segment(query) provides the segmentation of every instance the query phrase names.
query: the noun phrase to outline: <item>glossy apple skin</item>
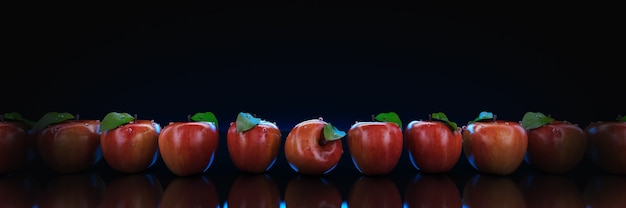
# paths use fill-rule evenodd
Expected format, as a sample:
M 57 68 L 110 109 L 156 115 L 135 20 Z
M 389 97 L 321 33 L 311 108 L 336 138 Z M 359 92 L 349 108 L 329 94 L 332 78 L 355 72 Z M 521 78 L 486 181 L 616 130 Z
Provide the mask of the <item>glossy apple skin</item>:
M 171 122 L 163 128 L 158 138 L 159 150 L 163 161 L 168 169 L 175 174 L 179 176 L 187 176 L 204 173 L 212 164 L 219 142 L 219 134 L 217 128 L 213 122 Z
M 168 184 L 166 188 L 159 207 L 167 208 L 172 207 L 220 207 L 219 205 L 218 190 L 210 179 L 202 175 L 193 175 L 195 176 L 181 177 L 176 177 Z
M 602 170 L 612 174 L 626 175 L 626 122 L 622 122 L 612 121 L 608 122 L 604 121 L 605 122 L 593 122 L 586 126 L 584 130 L 588 136 L 588 140 L 589 144 L 588 149 L 588 154 L 591 161 Z
M 369 176 L 365 175 L 358 178 L 353 184 L 349 191 L 347 201 L 348 207 L 402 207 L 403 205 L 402 197 L 395 183 L 387 176 Z
M 249 206 L 261 208 L 277 208 L 280 206 L 281 198 L 281 193 L 275 181 L 268 174 L 241 174 L 234 181 L 229 192 L 227 202 L 229 207 L 249 207 Z
M 583 197 L 588 207 L 626 207 L 626 185 L 626 180 L 623 176 L 607 173 L 603 173 L 594 176 L 589 179 L 586 184 L 583 191 Z
M 526 201 L 527 207 L 545 208 L 554 207 L 583 208 L 587 206 L 583 198 L 582 191 L 573 180 L 563 175 L 548 173 L 538 173 L 536 174 L 530 174 L 523 177 L 520 183 L 520 188 Z
M 247 131 L 241 132 L 237 132 L 236 126 L 236 122 L 231 122 L 227 132 L 227 145 L 230 157 L 233 163 L 237 169 L 244 172 L 257 173 L 262 173 L 269 170 L 277 159 L 282 141 L 281 139 L 282 135 L 278 127 L 274 124 L 266 121 L 263 121 Z
M 352 160 L 359 172 L 365 175 L 384 175 L 388 174 L 394 169 L 398 162 L 403 149 L 403 133 L 401 129 L 397 124 L 390 122 L 357 122 L 351 126 L 347 133 L 347 143 Z
M 50 125 L 37 133 L 37 145 L 39 154 L 43 162 L 57 172 L 68 173 L 82 171 L 93 167 L 102 157 L 100 145 L 100 135 L 98 131 L 100 120 L 68 120 L 60 123 Z
M 342 196 L 338 189 L 331 183 L 321 177 L 299 175 L 290 180 L 285 189 L 285 193 L 284 197 L 286 207 L 311 207 L 340 208 L 342 205 Z
M 137 173 L 145 170 L 152 166 L 156 161 L 158 154 L 158 135 L 160 132 L 160 125 L 151 120 L 136 120 L 118 127 L 101 133 L 100 143 L 103 157 L 105 161 L 112 169 L 126 173 Z
M 22 169 L 32 161 L 36 151 L 36 146 L 35 135 L 29 132 L 29 126 L 22 122 L 6 121 L 0 121 L 0 174 L 3 174 L 13 172 Z
M 499 120 L 497 121 L 479 122 L 475 122 L 462 127 L 463 140 L 463 151 L 467 159 L 476 170 L 483 173 L 488 173 L 500 175 L 508 175 L 517 170 L 524 160 L 528 145 L 528 135 L 526 131 L 519 122 L 514 122 Z
M 411 162 L 414 167 L 419 170 L 426 173 L 444 173 L 450 171 L 456 164 L 461 156 L 463 140 L 461 130 L 462 129 L 457 127 L 456 131 L 452 131 L 449 126 L 442 122 L 436 121 L 411 121 L 406 127 L 404 136 L 406 148 Z
M 463 206 L 461 207 L 479 207 L 481 208 L 488 207 L 501 208 L 499 207 L 516 208 L 526 208 L 526 202 L 520 188 L 510 177 L 491 174 L 482 174 L 477 174 L 473 177 L 469 179 L 463 188 L 462 196 Z
M 80 207 L 100 207 L 106 190 L 106 184 L 100 175 L 95 172 L 82 172 L 78 173 L 72 173 L 55 176 L 53 179 L 46 184 L 40 200 L 37 207 L 46 208 L 57 208 Z
M 125 174 L 111 180 L 107 185 L 101 205 L 102 208 L 115 207 L 132 207 L 140 205 L 143 207 L 159 207 L 160 200 L 163 195 L 163 188 L 157 177 L 150 173 L 139 173 L 135 174 Z
M 584 156 L 587 149 L 587 136 L 581 128 L 574 124 L 561 121 L 555 121 L 537 128 L 527 130 L 528 140 L 528 145 L 525 160 L 530 166 L 539 170 L 549 173 L 564 173 L 569 171 L 578 165 Z
M 301 174 L 308 175 L 322 175 L 331 172 L 338 164 L 343 153 L 342 140 L 326 141 L 323 132 L 323 128 L 327 123 L 320 119 L 311 119 L 297 124 L 292 128 L 287 137 L 285 143 L 284 151 L 286 159 L 292 169 Z
M 405 193 L 405 200 L 404 207 L 410 208 L 421 207 L 462 207 L 462 201 L 459 189 L 455 183 L 445 174 L 417 174 L 408 184 Z

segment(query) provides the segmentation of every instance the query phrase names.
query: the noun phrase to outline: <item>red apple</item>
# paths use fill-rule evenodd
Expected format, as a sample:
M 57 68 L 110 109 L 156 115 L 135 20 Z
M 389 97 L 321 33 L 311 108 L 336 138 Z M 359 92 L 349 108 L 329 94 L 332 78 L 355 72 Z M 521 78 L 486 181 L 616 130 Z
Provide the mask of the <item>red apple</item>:
M 21 175 L 8 175 L 0 177 L 0 207 L 37 207 L 38 200 L 42 193 L 42 188 L 38 180 L 30 176 L 19 174 Z
M 342 207 L 342 197 L 338 189 L 331 183 L 320 177 L 300 175 L 291 179 L 286 186 L 284 195 L 286 207 L 312 207 L 338 208 Z
M 100 143 L 103 157 L 106 162 L 112 169 L 126 173 L 137 173 L 145 170 L 151 167 L 156 161 L 158 154 L 158 135 L 160 132 L 160 125 L 152 120 L 139 120 L 127 113 L 123 113 L 111 112 L 104 117 L 100 125 Z
M 101 205 L 102 208 L 115 207 L 133 207 L 137 206 L 146 207 L 158 207 L 163 193 L 163 189 L 161 184 L 157 177 L 150 173 L 144 173 L 142 174 L 125 174 L 112 179 L 108 184 L 105 191 Z
M 343 153 L 342 143 L 340 139 L 345 136 L 345 132 L 337 130 L 333 125 L 325 121 L 321 118 L 316 119 L 312 119 L 301 122 L 294 126 L 290 131 L 286 139 L 284 150 L 286 159 L 292 169 L 301 174 L 310 175 L 319 175 L 326 174 L 333 170 L 339 162 Z
M 35 135 L 29 132 L 30 129 L 34 123 L 25 119 L 18 113 L 12 112 L 14 113 L 5 113 L 4 115 L 0 115 L 0 174 L 10 173 L 25 168 L 34 158 L 36 147 Z
M 187 176 L 204 173 L 212 164 L 219 142 L 219 135 L 217 121 L 213 113 L 208 112 L 204 113 L 197 113 L 187 121 L 181 122 L 171 122 L 163 128 L 158 138 L 159 150 L 164 163 L 170 171 L 179 176 Z
M 37 145 L 39 154 L 43 162 L 55 171 L 59 172 L 68 173 L 82 171 L 93 167 L 101 159 L 100 136 L 98 131 L 100 120 L 81 120 L 78 116 L 74 117 L 71 113 L 63 113 L 51 112 L 44 115 L 34 126 L 32 130 L 37 133 Z
M 347 201 L 348 207 L 402 207 L 403 205 L 402 197 L 395 183 L 387 176 L 369 176 L 365 175 L 358 178 L 349 191 Z
M 492 207 L 523 208 L 527 207 L 526 202 L 520 188 L 516 184 L 510 177 L 492 174 L 477 174 L 469 180 L 468 180 L 463 189 L 462 194 L 463 207 Z
M 608 173 L 608 174 L 603 173 L 594 176 L 589 179 L 585 185 L 583 192 L 583 197 L 586 203 L 587 207 L 626 207 L 626 185 L 626 179 L 622 176 Z
M 496 120 L 496 118 L 491 112 L 481 112 L 478 118 L 471 122 L 467 125 L 462 127 L 463 143 L 463 151 L 467 159 L 476 170 L 483 173 L 488 173 L 500 175 L 507 175 L 513 173 L 523 163 L 528 144 L 528 136 L 525 130 L 519 122 L 515 122 L 503 120 Z
M 390 173 L 396 166 L 400 158 L 403 148 L 403 135 L 401 122 L 396 113 L 392 112 L 379 114 L 373 119 L 376 121 L 364 122 L 357 122 L 351 126 L 347 133 L 347 143 L 352 160 L 355 166 L 359 172 L 365 175 L 385 175 Z
M 526 203 L 528 207 L 535 207 L 539 208 L 546 207 L 557 207 L 580 208 L 586 207 L 586 204 L 583 198 L 582 190 L 577 185 L 574 181 L 564 176 L 549 173 L 543 174 L 540 173 L 536 174 L 531 174 L 523 177 L 520 183 L 521 190 L 525 198 Z
M 275 208 L 280 206 L 281 200 L 281 193 L 275 181 L 268 174 L 254 174 L 244 173 L 239 175 L 231 186 L 231 188 L 228 194 L 227 205 L 226 207 L 247 207 L 270 208 Z
M 626 116 L 624 116 L 615 121 L 600 121 L 591 123 L 586 126 L 584 130 L 588 136 L 588 140 L 589 144 L 587 152 L 591 161 L 602 170 L 610 173 L 622 175 L 626 175 Z
M 564 121 L 558 121 L 541 113 L 533 112 L 527 112 L 522 119 L 521 125 L 527 130 L 528 140 L 528 145 L 525 160 L 530 166 L 544 172 L 551 173 L 564 173 L 569 171 L 578 165 L 584 156 L 587 148 L 587 137 L 583 130 L 577 125 Z
M 462 201 L 460 192 L 458 186 L 445 174 L 417 174 L 414 179 L 409 182 L 406 188 L 404 200 L 405 200 L 405 207 L 411 208 L 418 207 L 462 207 Z
M 100 175 L 95 172 L 83 172 L 79 173 L 70 173 L 56 176 L 47 183 L 45 187 L 37 207 L 48 208 L 86 207 L 100 207 L 106 190 L 106 184 Z
M 273 123 L 253 117 L 252 114 L 240 112 L 237 117 L 236 122 L 230 123 L 227 134 L 227 145 L 230 157 L 233 163 L 238 170 L 245 172 L 258 173 L 262 173 L 270 169 L 276 160 L 280 149 L 281 141 L 281 133 L 277 125 Z
M 172 207 L 220 207 L 219 203 L 220 203 L 217 189 L 210 179 L 202 175 L 193 175 L 195 176 L 181 177 L 176 177 L 170 182 L 168 184 L 166 188 L 159 207 L 167 208 Z
M 405 144 L 411 162 L 414 167 L 419 170 L 426 173 L 442 173 L 450 171 L 456 164 L 460 157 L 462 152 L 462 146 L 463 140 L 461 130 L 455 123 L 449 121 L 445 114 L 441 113 L 429 114 L 429 120 L 415 120 L 410 122 L 407 126 L 404 133 Z

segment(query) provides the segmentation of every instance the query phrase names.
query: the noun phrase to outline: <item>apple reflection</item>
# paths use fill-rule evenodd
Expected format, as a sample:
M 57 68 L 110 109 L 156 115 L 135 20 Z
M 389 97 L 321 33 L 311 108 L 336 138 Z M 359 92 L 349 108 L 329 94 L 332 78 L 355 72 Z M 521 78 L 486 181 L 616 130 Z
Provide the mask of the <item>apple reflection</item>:
M 508 176 L 504 176 L 480 173 L 475 175 L 467 181 L 463 188 L 462 197 L 463 207 L 474 207 L 487 208 L 492 207 L 497 208 L 508 207 L 506 208 L 526 207 L 525 199 L 518 185 Z
M 225 207 L 238 207 L 273 208 L 279 207 L 281 202 L 281 197 L 279 188 L 275 181 L 267 174 L 262 174 L 242 173 L 236 178 L 231 187 Z
M 342 206 L 342 198 L 340 193 L 334 185 L 321 177 L 299 175 L 290 180 L 285 189 L 285 203 L 286 207 L 290 207 L 307 208 L 307 207 L 314 208 L 322 207 L 327 208 L 338 208 Z
M 33 178 L 29 176 L 23 175 L 8 175 L 4 176 L 0 176 L 0 207 L 35 207 L 42 192 L 42 189 L 38 181 Z
M 106 189 L 106 185 L 100 175 L 95 172 L 89 172 L 82 172 L 56 176 L 46 184 L 38 207 L 44 208 L 53 207 L 63 208 L 84 207 L 100 207 Z
M 420 173 L 413 178 L 407 185 L 405 192 L 405 200 L 404 207 L 410 208 L 417 207 L 462 207 L 461 195 L 458 186 L 445 174 L 428 174 Z
M 192 176 L 179 176 L 168 183 L 161 201 L 160 208 L 182 207 L 219 207 L 218 191 L 213 182 L 208 178 L 202 175 L 196 175 Z
M 626 207 L 626 178 L 620 175 L 606 174 L 600 174 L 594 176 L 588 180 L 585 186 L 583 193 L 583 197 L 587 204 L 587 207 Z
M 545 207 L 566 207 L 570 208 L 585 207 L 586 205 L 583 197 L 582 192 L 572 180 L 561 175 L 548 174 L 544 173 L 529 173 L 522 178 L 520 182 L 520 188 L 525 199 L 527 206 L 540 208 Z
M 395 183 L 387 176 L 361 176 L 353 184 L 349 192 L 347 203 L 348 207 L 374 207 L 378 208 L 389 207 L 402 207 L 402 197 Z
M 103 198 L 102 207 L 106 208 L 109 207 L 158 207 L 160 201 L 163 194 L 163 189 L 161 184 L 157 177 L 150 173 L 138 173 L 136 174 L 125 174 L 111 180 L 108 184 Z

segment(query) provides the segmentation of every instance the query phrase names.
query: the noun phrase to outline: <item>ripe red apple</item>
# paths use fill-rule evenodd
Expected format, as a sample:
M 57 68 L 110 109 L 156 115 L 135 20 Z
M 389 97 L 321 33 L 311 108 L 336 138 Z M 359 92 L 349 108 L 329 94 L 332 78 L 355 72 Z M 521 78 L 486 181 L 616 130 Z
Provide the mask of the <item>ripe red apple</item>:
M 276 183 L 271 177 L 270 175 L 264 174 L 259 174 L 241 173 L 235 180 L 231 186 L 229 193 L 228 192 L 227 206 L 223 207 L 249 207 L 272 208 L 279 207 L 281 202 L 281 194 L 279 188 Z
M 589 146 L 587 152 L 591 161 L 602 170 L 610 173 L 622 175 L 626 175 L 626 116 L 622 116 L 615 121 L 600 121 L 591 123 L 586 126 L 584 130 L 588 137 Z
M 163 128 L 158 138 L 159 150 L 164 163 L 170 171 L 179 176 L 187 176 L 204 173 L 210 167 L 213 162 L 219 141 L 219 136 L 217 120 L 212 112 L 197 113 L 187 121 L 181 122 L 171 122 Z
M 578 125 L 564 121 L 559 121 L 552 118 L 541 113 L 535 112 L 527 112 L 522 119 L 521 124 L 527 131 L 528 139 L 528 145 L 525 160 L 530 166 L 542 171 L 549 173 L 564 173 L 569 171 L 576 167 L 584 157 L 587 147 L 587 137 L 583 130 Z
M 38 179 L 34 177 L 28 175 L 22 174 L 13 174 L 0 177 L 0 207 L 37 207 L 38 200 L 42 193 L 42 188 L 40 183 Z
M 113 207 L 131 207 L 140 205 L 143 207 L 159 207 L 159 204 L 163 195 L 163 188 L 158 178 L 154 175 L 150 173 L 139 173 L 135 174 L 125 174 L 118 177 L 114 178 L 107 184 L 101 205 L 102 208 Z
M 41 198 L 38 202 L 37 207 L 85 207 L 101 207 L 102 202 L 106 189 L 106 184 L 101 176 L 95 172 L 81 172 L 79 173 L 70 173 L 56 176 L 49 181 L 44 187 Z
M 348 207 L 402 207 L 403 205 L 402 197 L 395 183 L 387 176 L 369 176 L 365 175 L 358 178 L 350 188 L 347 199 L 347 203 Z
M 33 161 L 36 150 L 36 146 L 35 135 L 29 132 L 29 131 L 34 123 L 24 118 L 19 113 L 14 112 L 10 113 L 6 113 L 0 116 L 0 174 L 10 173 L 25 168 L 29 163 Z
M 347 133 L 347 143 L 352 160 L 355 166 L 359 172 L 365 175 L 385 175 L 390 173 L 396 166 L 400 158 L 403 148 L 403 134 L 401 121 L 396 113 L 391 112 L 389 113 L 381 113 L 374 117 L 374 121 L 362 122 L 357 122 L 351 126 Z
M 463 207 L 492 207 L 523 208 L 527 207 L 526 202 L 520 188 L 510 177 L 492 174 L 476 174 L 475 176 L 468 180 L 463 188 L 462 195 Z
M 235 122 L 230 123 L 227 134 L 227 145 L 230 157 L 233 163 L 238 170 L 245 172 L 258 173 L 262 173 L 269 170 L 273 165 L 276 160 L 279 153 L 281 142 L 281 132 L 276 124 L 252 116 L 252 114 L 240 112 Z
M 456 184 L 445 174 L 419 174 L 407 184 L 404 200 L 405 202 L 405 207 L 411 208 L 416 207 L 462 207 L 462 203 L 461 194 Z
M 172 207 L 220 207 L 219 195 L 216 187 L 210 179 L 202 175 L 193 175 L 195 176 L 183 177 L 176 177 L 170 182 L 168 184 L 166 188 L 159 207 L 167 208 Z
M 145 170 L 151 167 L 156 161 L 158 154 L 158 135 L 161 129 L 159 124 L 151 120 L 139 120 L 127 113 L 110 112 L 102 120 L 100 124 L 100 143 L 103 157 L 105 161 L 112 169 L 126 173 L 137 173 Z
M 290 131 L 286 139 L 284 150 L 286 159 L 291 168 L 298 173 L 308 175 L 319 175 L 326 174 L 333 170 L 339 162 L 343 153 L 342 143 L 340 139 L 345 136 L 345 132 L 336 129 L 331 123 L 326 122 L 321 118 L 302 121 L 294 126 Z
M 526 201 L 527 207 L 557 207 L 580 208 L 587 207 L 583 197 L 582 191 L 572 179 L 562 175 L 557 175 L 550 173 L 538 173 L 536 174 L 532 174 L 526 175 L 521 179 L 520 188 Z
M 342 206 L 342 197 L 340 192 L 333 184 L 321 177 L 298 175 L 289 181 L 285 189 L 284 199 L 286 207 L 316 207 L 339 208 Z
M 626 185 L 626 179 L 622 176 L 609 173 L 601 173 L 594 176 L 588 179 L 583 190 L 583 197 L 588 207 L 626 207 Z
M 476 170 L 483 173 L 488 173 L 500 175 L 507 175 L 513 173 L 523 163 L 528 144 L 528 136 L 525 130 L 519 122 L 515 122 L 503 120 L 497 120 L 495 116 L 489 112 L 481 112 L 478 117 L 467 125 L 462 127 L 463 143 L 463 150 L 467 159 Z
M 415 120 L 410 122 L 407 126 L 404 133 L 405 144 L 411 162 L 414 167 L 422 172 L 429 173 L 442 173 L 450 171 L 456 164 L 460 157 L 462 152 L 462 146 L 463 140 L 461 130 L 454 122 L 449 121 L 446 115 L 440 112 L 429 115 L 429 120 Z
M 100 120 L 81 120 L 77 115 L 76 117 L 69 113 L 50 112 L 45 114 L 33 127 L 32 131 L 36 132 L 37 136 L 37 145 L 39 154 L 43 162 L 55 171 L 66 173 L 82 171 L 93 167 L 101 159 L 100 138 L 98 131 Z

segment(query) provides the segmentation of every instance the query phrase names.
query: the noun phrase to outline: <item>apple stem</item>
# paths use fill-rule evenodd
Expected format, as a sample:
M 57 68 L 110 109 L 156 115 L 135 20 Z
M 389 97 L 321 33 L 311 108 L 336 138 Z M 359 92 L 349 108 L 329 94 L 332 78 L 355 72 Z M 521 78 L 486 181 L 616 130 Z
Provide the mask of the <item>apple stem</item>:
M 136 114 L 133 115 L 135 121 L 136 120 L 137 120 L 138 115 Z
M 75 118 L 77 118 L 74 120 L 79 120 L 80 116 L 80 114 L 76 114 Z
M 372 121 L 376 121 L 375 117 L 376 116 L 372 114 L 371 117 Z
M 432 121 L 432 114 L 428 114 L 429 120 L 430 121 Z
M 4 116 L 2 115 L 0 115 L 0 122 L 4 122 Z
M 191 121 L 191 115 L 189 113 L 187 116 L 187 121 Z
M 496 121 L 497 119 L 497 115 L 494 114 L 493 117 L 493 121 Z

